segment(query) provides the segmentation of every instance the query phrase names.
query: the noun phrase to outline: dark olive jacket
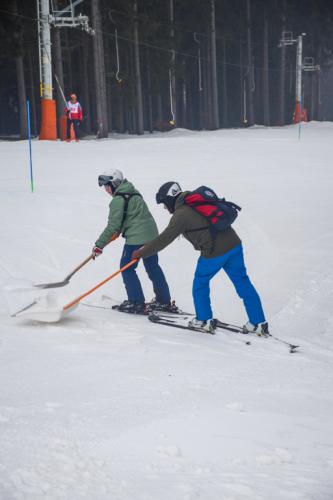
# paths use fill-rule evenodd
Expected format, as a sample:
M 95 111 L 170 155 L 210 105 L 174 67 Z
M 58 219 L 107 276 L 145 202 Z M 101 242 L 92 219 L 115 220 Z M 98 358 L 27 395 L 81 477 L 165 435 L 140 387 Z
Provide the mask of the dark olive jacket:
M 184 204 L 184 198 L 189 192 L 182 192 L 176 200 L 175 210 L 166 229 L 156 238 L 144 245 L 141 254 L 144 259 L 159 252 L 167 246 L 181 234 L 193 245 L 196 250 L 200 251 L 202 256 L 206 258 L 213 258 L 224 254 L 241 243 L 240 238 L 231 226 L 223 231 L 217 232 L 216 236 L 213 238 L 208 221 L 203 216 L 199 214 L 192 208 Z

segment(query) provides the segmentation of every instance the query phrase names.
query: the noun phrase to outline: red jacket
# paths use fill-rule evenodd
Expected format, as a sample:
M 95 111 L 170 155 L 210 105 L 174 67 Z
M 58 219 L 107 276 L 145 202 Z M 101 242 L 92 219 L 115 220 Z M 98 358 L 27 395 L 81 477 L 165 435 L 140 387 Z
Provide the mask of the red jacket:
M 68 101 L 66 110 L 65 111 L 69 119 L 74 120 L 78 120 L 82 121 L 82 108 L 79 102 L 77 100 L 76 102 Z

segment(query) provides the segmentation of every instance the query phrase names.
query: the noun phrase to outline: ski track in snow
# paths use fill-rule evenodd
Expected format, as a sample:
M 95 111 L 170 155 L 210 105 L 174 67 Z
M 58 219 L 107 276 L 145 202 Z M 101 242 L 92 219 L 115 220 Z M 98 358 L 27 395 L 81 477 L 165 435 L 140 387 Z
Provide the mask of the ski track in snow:
M 0 144 L 0 153 L 12 169 L 0 171 L 2 212 L 6 214 L 1 236 L 0 279 L 2 285 L 14 279 L 34 283 L 61 280 L 90 253 L 91 247 L 106 222 L 108 201 L 96 187 L 96 177 L 112 159 L 143 192 L 162 229 L 169 217 L 153 204 L 155 189 L 170 176 L 187 188 L 194 188 L 203 175 L 202 162 L 207 166 L 202 183 L 215 187 L 244 208 L 236 224 L 244 243 L 246 260 L 251 278 L 261 293 L 273 335 L 301 346 L 298 353 L 290 354 L 287 346 L 271 340 L 220 331 L 214 336 L 178 330 L 151 323 L 144 317 L 132 317 L 107 308 L 124 297 L 121 279 L 114 280 L 83 302 L 106 308 L 80 307 L 60 323 L 49 324 L 9 317 L 5 300 L 0 301 L 0 500 L 49 500 L 332 500 L 333 484 L 332 366 L 333 284 L 331 212 L 332 170 L 327 158 L 332 158 L 332 124 L 310 124 L 304 126 L 302 142 L 298 143 L 295 127 L 193 133 L 179 130 L 144 138 L 114 136 L 110 141 L 83 141 L 74 147 L 77 164 L 68 161 L 72 145 L 33 141 L 33 154 L 36 177 L 36 193 L 28 194 L 22 165 L 27 164 L 26 142 Z M 159 255 L 177 302 L 187 311 L 192 311 L 191 282 L 197 256 L 186 242 L 179 240 Z M 96 284 L 118 267 L 123 243 L 119 240 L 104 251 L 104 255 L 80 271 L 67 287 L 56 290 L 57 299 L 62 305 Z M 238 324 L 245 320 L 242 306 L 224 277 L 220 274 L 212 284 L 212 302 L 217 317 Z M 143 271 L 139 269 L 147 299 L 153 294 Z M 304 216 L 303 205 L 311 195 L 311 211 Z M 49 159 L 48 171 L 45 167 L 45 154 Z

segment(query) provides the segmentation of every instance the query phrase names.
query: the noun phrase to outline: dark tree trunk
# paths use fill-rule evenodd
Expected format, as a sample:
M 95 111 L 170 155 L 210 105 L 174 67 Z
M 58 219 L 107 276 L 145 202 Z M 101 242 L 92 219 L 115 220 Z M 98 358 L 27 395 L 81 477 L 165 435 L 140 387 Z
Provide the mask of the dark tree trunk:
M 170 102 L 171 118 L 177 126 L 178 122 L 177 104 L 176 93 L 176 88 L 175 65 L 175 61 L 176 57 L 174 48 L 171 51 L 171 57 L 169 73 L 170 97 Z M 174 38 L 174 0 L 169 0 L 169 16 L 171 29 L 170 27 L 170 35 L 172 47 L 174 47 L 175 41 Z
M 138 15 L 138 5 L 137 0 L 133 0 L 134 24 L 133 28 L 134 40 L 134 60 L 135 80 L 136 102 L 136 131 L 138 135 L 142 135 L 144 131 L 143 124 L 143 115 L 142 92 L 141 72 L 140 63 L 140 59 L 139 38 Z
M 93 38 L 93 46 L 94 60 L 95 80 L 96 101 L 97 121 L 98 123 L 97 138 L 104 138 L 108 137 L 108 114 L 107 99 L 106 86 L 105 71 L 104 50 L 100 4 L 100 0 L 92 0 L 91 3 L 93 28 L 95 31 L 95 35 Z
M 72 57 L 71 50 L 68 37 L 68 30 L 64 29 L 63 32 L 63 37 L 65 52 L 66 52 L 67 70 L 66 87 L 64 90 L 66 99 L 67 101 L 68 96 L 66 92 L 67 89 L 68 93 L 74 92 L 73 88 L 73 84 L 72 63 Z
M 82 89 L 82 103 L 84 119 L 84 126 L 86 134 L 91 134 L 92 130 L 91 109 L 90 103 L 89 80 L 89 50 L 90 46 L 89 39 L 86 35 L 83 42 L 83 47 L 81 51 L 82 63 L 82 72 L 83 76 Z
M 163 112 L 162 101 L 162 97 L 161 93 L 158 93 L 156 97 L 157 102 L 156 109 L 156 118 L 155 122 L 158 123 L 162 121 L 163 119 Z
M 16 66 L 17 89 L 18 95 L 19 120 L 20 139 L 28 139 L 27 107 L 26 89 L 25 80 L 24 68 L 23 55 L 23 38 L 22 31 L 20 30 L 17 32 L 18 36 L 18 52 L 15 58 Z M 17 1 L 13 0 L 12 5 L 12 10 L 14 14 L 18 14 Z
M 317 117 L 318 121 L 322 121 L 323 119 L 322 98 L 322 75 L 321 71 L 317 71 L 319 72 L 316 72 L 317 76 L 317 113 L 318 113 Z M 322 55 L 322 49 L 320 44 L 319 46 L 317 55 L 317 59 L 319 66 L 321 63 Z
M 20 139 L 27 139 L 28 137 L 27 109 L 26 104 L 26 94 L 25 81 L 23 60 L 23 56 L 18 56 L 16 59 L 17 86 L 18 90 L 19 113 L 20 133 Z
M 28 57 L 29 74 L 30 98 L 31 107 L 32 121 L 32 131 L 33 135 L 37 135 L 38 126 L 37 119 L 36 103 L 35 88 L 36 88 L 33 68 L 32 57 L 31 52 L 29 52 Z
M 265 126 L 270 126 L 270 104 L 269 81 L 269 65 L 268 42 L 268 24 L 267 9 L 265 9 L 264 30 L 264 40 L 263 63 L 263 84 L 264 114 L 263 121 Z
M 142 87 L 141 77 L 140 58 L 139 42 L 138 27 L 138 21 L 137 17 L 138 13 L 137 0 L 133 0 L 134 22 L 134 61 L 135 75 L 136 97 L 136 112 L 137 134 L 141 136 L 144 132 L 143 117 Z
M 198 95 L 198 112 L 197 114 L 198 118 L 197 123 L 197 127 L 200 131 L 203 127 L 203 92 L 202 71 L 201 42 L 195 38 L 195 39 L 199 45 L 198 46 L 198 51 L 197 55 L 198 59 L 197 64 L 197 85 L 194 86 L 194 95 Z
M 212 129 L 216 129 L 219 128 L 219 114 L 218 91 L 217 76 L 216 53 L 216 38 L 215 15 L 215 0 L 211 0 L 210 9 L 210 49 L 211 57 L 210 55 L 211 71 L 211 87 L 212 109 Z
M 152 95 L 151 80 L 150 59 L 149 49 L 147 46 L 146 51 L 146 62 L 147 84 L 147 115 L 148 129 L 151 134 L 153 130 L 153 120 L 152 99 Z
M 253 67 L 252 54 L 252 45 L 251 22 L 251 0 L 246 0 L 246 13 L 247 35 L 247 108 L 248 116 L 247 121 L 250 126 L 254 124 L 255 121 L 254 116 L 254 92 L 255 88 L 254 79 Z
M 279 84 L 279 95 L 278 118 L 278 124 L 281 126 L 285 125 L 286 121 L 285 115 L 286 103 L 286 91 L 285 93 L 286 85 L 286 47 L 283 43 L 280 48 L 280 61 Z M 282 34 L 286 29 L 285 4 L 285 0 L 282 0 Z
M 61 134 L 60 125 L 60 117 L 64 115 L 64 110 L 66 106 L 66 102 L 65 98 L 62 94 L 64 86 L 63 61 L 61 43 L 60 29 L 56 27 L 53 31 L 53 37 L 54 59 L 56 87 L 56 98 L 57 116 L 58 138 Z
M 227 74 L 226 53 L 226 41 L 224 37 L 223 39 L 223 63 L 222 92 L 222 98 L 223 102 L 222 111 L 222 117 L 223 127 L 226 128 L 228 127 L 228 104 L 227 83 Z
M 239 49 L 240 70 L 239 74 L 240 78 L 239 84 L 240 82 L 240 98 L 239 100 L 240 104 L 240 122 L 243 126 L 246 122 L 246 91 L 244 74 L 243 61 L 243 53 L 242 40 L 240 36 Z
M 204 95 L 204 128 L 209 129 L 213 129 L 213 120 L 212 116 L 213 112 L 212 109 L 211 86 L 211 61 L 210 40 L 208 36 L 205 42 L 205 50 L 206 56 L 204 62 L 204 90 L 205 88 Z

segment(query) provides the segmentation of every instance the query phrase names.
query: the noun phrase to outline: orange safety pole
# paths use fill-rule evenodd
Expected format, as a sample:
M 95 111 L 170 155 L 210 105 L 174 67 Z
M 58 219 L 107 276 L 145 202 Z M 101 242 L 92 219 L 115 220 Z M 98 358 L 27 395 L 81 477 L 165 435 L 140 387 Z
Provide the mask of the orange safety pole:
M 41 140 L 57 140 L 56 114 L 56 105 L 55 100 L 42 98 L 41 101 L 41 128 L 39 138 Z
M 65 311 L 69 309 L 78 303 L 84 298 L 95 291 L 96 290 L 100 287 L 119 274 L 134 264 L 139 259 L 132 259 L 129 263 L 124 266 L 104 280 L 88 291 L 64 306 L 63 309 Z

